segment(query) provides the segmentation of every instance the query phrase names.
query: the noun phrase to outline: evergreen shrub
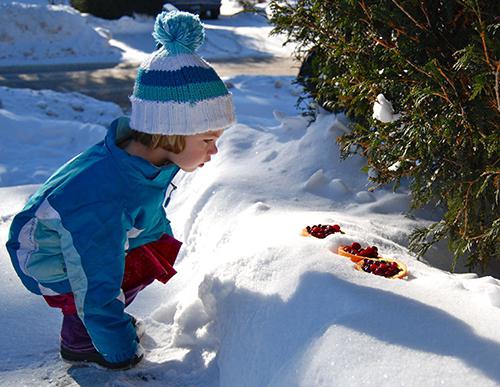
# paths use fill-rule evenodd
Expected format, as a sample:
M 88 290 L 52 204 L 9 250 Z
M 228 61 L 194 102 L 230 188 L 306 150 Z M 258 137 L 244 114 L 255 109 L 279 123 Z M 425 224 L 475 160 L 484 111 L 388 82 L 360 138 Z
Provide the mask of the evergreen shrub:
M 410 248 L 421 257 L 438 240 L 447 240 L 456 262 L 463 259 L 469 268 L 486 268 L 493 258 L 500 259 L 500 218 L 499 214 L 500 188 L 500 88 L 500 2 L 496 0 L 398 0 L 386 1 L 364 0 L 271 0 L 273 33 L 287 33 L 287 42 L 297 42 L 297 56 L 302 60 L 312 48 L 316 51 L 313 70 L 307 80 L 307 85 L 321 103 L 333 111 L 343 111 L 352 119 L 352 132 L 338 138 L 344 158 L 356 151 L 366 156 L 368 166 L 375 170 L 374 187 L 393 183 L 396 190 L 403 179 L 410 181 L 413 209 L 431 204 L 443 209 L 441 220 L 429 226 L 415 230 L 410 238 Z M 401 113 L 400 120 L 384 123 L 372 118 L 373 103 L 381 92 L 392 103 L 395 111 Z

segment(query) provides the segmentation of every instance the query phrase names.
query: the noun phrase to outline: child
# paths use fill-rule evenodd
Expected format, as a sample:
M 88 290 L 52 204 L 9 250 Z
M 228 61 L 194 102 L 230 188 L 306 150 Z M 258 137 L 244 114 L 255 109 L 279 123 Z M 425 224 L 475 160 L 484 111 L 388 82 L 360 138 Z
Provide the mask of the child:
M 231 95 L 217 74 L 195 51 L 204 41 L 204 30 L 198 17 L 185 12 L 162 12 L 156 19 L 153 35 L 159 47 L 139 68 L 131 101 L 132 111 L 130 120 L 121 117 L 112 123 L 104 140 L 90 148 L 63 166 L 38 189 L 12 223 L 7 248 L 16 271 L 25 286 L 32 292 L 43 296 L 49 305 L 62 308 L 61 356 L 64 360 L 91 362 L 112 369 L 126 369 L 135 365 L 144 357 L 139 341 L 142 329 L 138 322 L 124 310 L 140 291 L 155 279 L 165 282 L 176 272 L 172 267 L 181 244 L 172 237 L 172 231 L 165 213 L 167 189 L 179 169 L 190 172 L 204 165 L 217 151 L 215 143 L 225 129 L 234 124 L 234 113 Z

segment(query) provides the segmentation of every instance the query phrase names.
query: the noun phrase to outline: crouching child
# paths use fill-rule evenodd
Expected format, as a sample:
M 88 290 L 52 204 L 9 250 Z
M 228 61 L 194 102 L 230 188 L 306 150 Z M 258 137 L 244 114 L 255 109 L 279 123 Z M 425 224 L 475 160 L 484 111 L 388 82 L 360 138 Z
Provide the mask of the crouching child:
M 159 47 L 140 65 L 131 99 L 132 109 L 130 118 L 120 117 L 112 123 L 103 141 L 91 147 L 61 167 L 32 196 L 21 212 L 16 215 L 11 225 L 7 248 L 16 272 L 27 289 L 43 297 L 50 306 L 60 308 L 63 314 L 60 348 L 61 359 L 71 362 L 88 362 L 112 369 L 125 369 L 135 366 L 145 356 L 139 341 L 143 331 L 142 324 L 124 311 L 138 293 L 155 280 L 165 283 L 175 274 L 174 264 L 181 245 L 173 236 L 166 212 L 172 180 L 179 170 L 190 172 L 200 168 L 217 153 L 216 141 L 234 122 L 234 112 L 231 95 L 213 68 L 195 52 L 204 40 L 204 30 L 198 17 L 184 12 L 164 12 L 156 18 L 153 35 Z

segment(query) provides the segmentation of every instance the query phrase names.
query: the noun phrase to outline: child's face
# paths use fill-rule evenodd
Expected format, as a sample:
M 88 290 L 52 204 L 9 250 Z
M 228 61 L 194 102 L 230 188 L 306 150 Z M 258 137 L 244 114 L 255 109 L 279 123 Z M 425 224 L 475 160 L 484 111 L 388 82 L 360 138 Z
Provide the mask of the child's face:
M 186 142 L 184 150 L 178 154 L 172 153 L 169 154 L 169 160 L 179 166 L 184 171 L 191 172 L 198 168 L 203 166 L 206 162 L 210 161 L 212 155 L 216 154 L 218 151 L 216 144 L 216 142 L 223 132 L 221 129 L 217 131 L 211 131 L 199 134 L 186 136 Z

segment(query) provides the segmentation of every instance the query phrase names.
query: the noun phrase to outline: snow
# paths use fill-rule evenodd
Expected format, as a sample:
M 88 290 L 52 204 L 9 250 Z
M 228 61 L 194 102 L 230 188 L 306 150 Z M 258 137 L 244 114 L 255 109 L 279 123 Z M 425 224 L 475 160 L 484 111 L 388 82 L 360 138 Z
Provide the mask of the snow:
M 120 50 L 110 46 L 107 39 L 89 26 L 79 12 L 68 6 L 60 5 L 40 5 L 16 3 L 10 4 L 0 4 L 0 66 L 27 65 L 44 65 L 56 63 L 72 64 L 77 63 L 112 62 L 118 62 L 121 57 Z M 43 39 L 34 39 L 34 37 L 43 37 Z
M 18 90 L 0 87 L 0 98 L 4 110 L 0 110 L 0 127 L 2 131 L 0 146 L 0 186 L 9 186 L 36 183 L 42 183 L 61 165 L 68 160 L 68 155 L 74 155 L 82 151 L 91 145 L 101 140 L 105 132 L 104 126 L 108 125 L 114 118 L 122 113 L 121 109 L 114 104 L 98 101 L 77 93 L 70 93 L 62 94 L 47 90 L 36 91 L 27 89 Z
M 383 94 L 379 94 L 376 99 L 373 106 L 373 118 L 378 120 L 384 123 L 388 123 L 396 121 L 400 118 L 400 114 L 394 114 L 393 106 L 391 102 L 387 100 Z
M 82 15 L 67 4 L 48 5 L 46 1 L 9 2 L 0 0 L 0 67 L 47 65 L 104 64 L 111 65 L 120 63 L 138 64 L 155 48 L 155 43 L 151 35 L 155 18 L 142 15 L 131 17 L 126 16 L 116 20 L 104 20 L 88 15 Z M 221 15 L 218 20 L 203 20 L 206 31 L 206 41 L 199 53 L 209 60 L 221 60 L 229 58 L 264 58 L 274 56 L 289 56 L 292 50 L 292 46 L 283 47 L 284 36 L 268 36 L 272 28 L 264 15 L 241 12 L 234 2 L 225 1 L 221 10 L 226 13 Z M 32 39 L 35 35 L 44 39 Z
M 367 175 L 361 171 L 366 162 L 360 155 L 341 161 L 335 139 L 350 130 L 345 117 L 324 112 L 311 125 L 294 107 L 299 90 L 289 77 L 237 76 L 227 79 L 234 97 L 238 123 L 224 133 L 218 144 L 220 152 L 199 171 L 179 175 L 168 212 L 177 238 L 184 242 L 176 266 L 178 274 L 165 286 L 157 282 L 141 293 L 127 311 L 144 320 L 146 333 L 142 340 L 147 357 L 136 369 L 120 372 L 66 365 L 58 357 L 60 314 L 23 288 L 12 267 L 5 248 L 10 222 L 29 197 L 57 167 L 103 137 L 106 125 L 122 112 L 117 105 L 77 94 L 0 88 L 0 280 L 3 288 L 0 297 L 0 339 L 3 357 L 0 366 L 0 385 L 5 386 L 220 386 L 430 386 L 497 386 L 500 382 L 500 282 L 495 276 L 469 273 L 454 274 L 417 260 L 407 249 L 408 235 L 415 227 L 425 225 L 437 218 L 436 210 L 430 208 L 408 215 L 409 196 L 404 187 L 393 193 L 390 187 L 371 191 Z M 378 246 L 381 255 L 399 259 L 407 265 L 411 274 L 405 280 L 392 280 L 353 270 L 353 262 L 336 254 L 338 246 L 354 241 Z M 346 234 L 334 234 L 322 240 L 300 235 L 303 226 L 315 224 L 339 224 Z M 447 250 L 439 245 L 432 248 L 428 260 L 449 262 Z M 233 18 L 235 30 L 246 18 Z

